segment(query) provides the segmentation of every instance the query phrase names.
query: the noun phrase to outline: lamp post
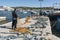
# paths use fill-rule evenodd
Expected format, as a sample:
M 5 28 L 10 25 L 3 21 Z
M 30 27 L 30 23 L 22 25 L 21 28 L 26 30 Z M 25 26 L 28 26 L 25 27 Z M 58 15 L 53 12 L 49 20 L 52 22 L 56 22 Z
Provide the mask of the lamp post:
M 42 1 L 44 0 L 39 0 L 40 4 L 40 8 L 42 7 Z M 42 15 L 41 10 L 41 8 L 40 11 L 39 16 Z
M 40 8 L 42 5 L 42 1 L 44 0 L 39 0 L 40 4 Z

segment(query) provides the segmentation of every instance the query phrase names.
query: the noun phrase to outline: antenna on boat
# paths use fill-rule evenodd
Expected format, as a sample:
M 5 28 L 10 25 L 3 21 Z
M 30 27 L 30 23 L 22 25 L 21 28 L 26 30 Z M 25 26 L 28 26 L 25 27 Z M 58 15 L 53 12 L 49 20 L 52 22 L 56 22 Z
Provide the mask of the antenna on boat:
M 55 4 L 54 2 L 53 5 L 53 9 L 54 7 L 53 11 L 54 9 L 54 13 L 59 13 L 60 11 L 60 3 L 56 0 Z

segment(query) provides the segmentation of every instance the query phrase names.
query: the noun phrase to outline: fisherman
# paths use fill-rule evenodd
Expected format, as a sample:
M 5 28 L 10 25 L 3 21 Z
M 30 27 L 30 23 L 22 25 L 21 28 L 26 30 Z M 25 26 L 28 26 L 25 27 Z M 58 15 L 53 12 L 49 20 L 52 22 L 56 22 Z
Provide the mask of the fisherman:
M 17 18 L 16 9 L 16 7 L 12 13 L 12 29 L 15 30 L 16 28 L 17 22 Z

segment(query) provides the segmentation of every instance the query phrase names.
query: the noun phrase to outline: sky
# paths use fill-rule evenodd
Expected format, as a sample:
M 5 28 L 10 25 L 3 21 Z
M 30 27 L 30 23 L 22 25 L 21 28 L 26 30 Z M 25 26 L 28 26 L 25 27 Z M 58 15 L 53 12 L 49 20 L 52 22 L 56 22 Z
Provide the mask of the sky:
M 0 6 L 8 6 L 13 7 L 20 6 L 33 7 L 40 7 L 40 4 L 39 0 L 0 0 Z M 41 7 L 48 7 L 53 6 L 53 4 L 57 1 L 59 4 L 60 2 L 60 0 L 45 0 L 41 1 Z

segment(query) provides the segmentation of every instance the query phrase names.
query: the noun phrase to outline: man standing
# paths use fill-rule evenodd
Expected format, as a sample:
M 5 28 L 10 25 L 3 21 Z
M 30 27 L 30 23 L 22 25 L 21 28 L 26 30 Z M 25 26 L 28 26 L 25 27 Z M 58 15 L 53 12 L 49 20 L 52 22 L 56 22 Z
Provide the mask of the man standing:
M 16 28 L 17 22 L 17 18 L 16 9 L 16 7 L 12 13 L 12 29 L 15 30 Z

